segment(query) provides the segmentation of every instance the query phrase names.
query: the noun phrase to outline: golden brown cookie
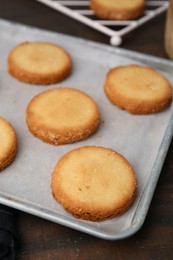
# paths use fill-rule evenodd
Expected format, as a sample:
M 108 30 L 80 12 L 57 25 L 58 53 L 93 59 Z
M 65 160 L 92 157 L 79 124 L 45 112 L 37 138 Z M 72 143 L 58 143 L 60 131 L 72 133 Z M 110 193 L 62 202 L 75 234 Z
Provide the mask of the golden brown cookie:
M 37 137 L 48 143 L 56 145 L 65 144 L 74 142 L 85 139 L 90 135 L 95 132 L 98 127 L 99 123 L 99 111 L 97 106 L 94 100 L 89 96 L 85 93 L 79 90 L 71 88 L 56 88 L 49 90 L 45 91 L 34 97 L 30 102 L 27 108 L 26 114 L 26 118 L 29 130 Z
M 16 78 L 22 81 L 35 84 L 40 84 L 44 85 L 51 84 L 59 82 L 69 75 L 71 71 L 72 65 L 71 57 L 64 49 L 59 46 L 52 43 L 44 42 L 24 42 L 15 47 L 9 54 L 8 59 L 8 65 L 9 73 Z
M 135 19 L 143 15 L 145 7 L 145 0 L 132 0 L 134 1 L 126 0 L 91 0 L 90 3 L 91 8 L 95 13 L 96 16 L 102 19 L 122 20 L 128 20 Z
M 80 147 L 69 152 L 60 158 L 53 172 L 52 176 L 51 185 L 53 197 L 70 213 L 77 218 L 94 221 L 99 221 L 122 213 L 129 208 L 133 201 L 136 193 L 136 177 L 134 171 L 127 160 L 124 157 L 113 150 L 108 148 L 93 146 L 83 146 L 85 147 Z
M 0 171 L 2 170 L 9 165 L 13 161 L 17 151 L 17 140 L 16 135 L 14 129 L 11 124 L 1 117 L 0 118 Z
M 126 66 L 121 66 L 111 69 L 107 74 L 106 80 L 104 88 L 107 96 L 112 103 L 123 109 L 124 109 L 133 114 L 149 114 L 162 111 L 170 104 L 172 96 L 172 89 L 170 84 L 168 80 L 158 72 L 152 68 L 136 65 L 128 65 Z

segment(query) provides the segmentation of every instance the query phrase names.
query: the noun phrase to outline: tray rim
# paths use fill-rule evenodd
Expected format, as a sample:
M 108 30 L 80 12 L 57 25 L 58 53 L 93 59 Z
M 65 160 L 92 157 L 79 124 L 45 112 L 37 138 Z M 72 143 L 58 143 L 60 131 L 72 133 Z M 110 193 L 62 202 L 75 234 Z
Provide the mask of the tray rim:
M 165 132 L 165 134 L 159 149 L 152 171 L 153 172 L 148 179 L 148 183 L 142 195 L 136 210 L 134 217 L 132 221 L 132 225 L 128 229 L 123 231 L 110 234 L 104 231 L 99 231 L 95 227 L 90 227 L 84 222 L 80 222 L 76 219 L 72 219 L 65 216 L 57 217 L 57 214 L 33 205 L 29 203 L 23 202 L 19 200 L 15 200 L 5 195 L 0 193 L 0 203 L 5 205 L 22 211 L 45 219 L 64 226 L 69 227 L 96 237 L 107 240 L 119 240 L 127 238 L 139 231 L 143 224 L 146 218 L 155 189 L 158 181 L 167 152 L 171 139 L 173 135 L 173 120 L 170 121 Z M 160 158 L 159 164 L 156 165 L 156 163 Z M 141 207 L 140 212 L 138 209 L 139 205 Z M 173 112 L 171 115 L 171 119 L 173 119 Z
M 5 205 L 22 211 L 45 219 L 67 227 L 72 228 L 77 230 L 103 239 L 110 240 L 118 240 L 126 238 L 131 236 L 137 232 L 142 226 L 144 222 L 149 209 L 156 186 L 161 172 L 164 161 L 166 157 L 173 134 L 173 111 L 171 111 L 170 120 L 168 124 L 159 148 L 148 182 L 143 193 L 136 209 L 136 211 L 132 221 L 132 225 L 127 229 L 123 231 L 117 232 L 111 234 L 101 230 L 99 230 L 91 226 L 90 227 L 84 222 L 80 222 L 80 220 L 68 218 L 68 217 L 57 214 L 28 202 L 24 202 L 16 199 L 11 199 L 10 197 L 0 193 L 0 203 Z M 133 51 L 117 47 L 113 47 L 102 43 L 99 43 L 72 36 L 35 27 L 26 25 L 3 19 L 0 19 L 0 23 L 16 25 L 22 27 L 40 31 L 68 38 L 70 42 L 70 40 L 77 41 L 93 48 L 98 48 L 105 51 L 123 56 L 142 62 L 146 65 L 149 65 L 166 72 L 167 69 L 173 72 L 173 62 L 163 58 L 159 58 L 154 56 Z M 140 211 L 139 211 L 138 207 L 141 207 Z

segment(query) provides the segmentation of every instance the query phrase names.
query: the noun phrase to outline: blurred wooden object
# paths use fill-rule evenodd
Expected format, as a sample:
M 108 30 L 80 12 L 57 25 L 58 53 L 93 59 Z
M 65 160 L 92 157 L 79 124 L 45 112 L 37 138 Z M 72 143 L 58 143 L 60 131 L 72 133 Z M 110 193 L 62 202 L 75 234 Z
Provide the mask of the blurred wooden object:
M 170 0 L 169 3 L 169 7 L 167 13 L 166 23 L 165 34 L 165 50 L 167 54 L 170 59 L 173 59 L 173 0 Z

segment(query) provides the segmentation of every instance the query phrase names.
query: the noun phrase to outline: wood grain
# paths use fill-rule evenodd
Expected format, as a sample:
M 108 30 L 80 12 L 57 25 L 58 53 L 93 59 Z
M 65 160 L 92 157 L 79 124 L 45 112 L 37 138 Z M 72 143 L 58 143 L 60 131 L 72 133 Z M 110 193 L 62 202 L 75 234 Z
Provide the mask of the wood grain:
M 169 3 L 169 7 L 167 13 L 166 19 L 165 34 L 165 46 L 166 52 L 169 58 L 172 59 L 173 59 L 173 0 L 170 0 Z

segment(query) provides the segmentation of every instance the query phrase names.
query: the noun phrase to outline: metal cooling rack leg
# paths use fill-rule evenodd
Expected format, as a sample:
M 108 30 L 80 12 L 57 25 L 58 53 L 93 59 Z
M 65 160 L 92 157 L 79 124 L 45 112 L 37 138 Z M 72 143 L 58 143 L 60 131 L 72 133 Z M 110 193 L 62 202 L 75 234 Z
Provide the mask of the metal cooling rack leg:
M 114 46 L 120 46 L 122 42 L 122 39 L 119 35 L 115 35 L 111 37 L 110 40 L 110 44 Z

